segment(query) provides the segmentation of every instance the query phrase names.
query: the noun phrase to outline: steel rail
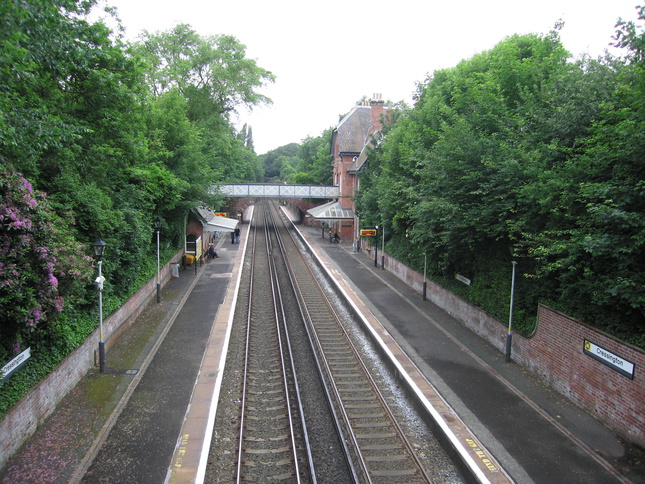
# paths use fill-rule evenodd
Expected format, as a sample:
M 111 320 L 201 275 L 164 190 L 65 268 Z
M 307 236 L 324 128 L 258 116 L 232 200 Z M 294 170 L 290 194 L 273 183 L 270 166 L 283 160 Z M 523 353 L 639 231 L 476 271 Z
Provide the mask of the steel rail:
M 248 309 L 246 320 L 246 332 L 244 346 L 244 361 L 236 474 L 236 482 L 252 479 L 265 479 L 267 469 L 277 469 L 290 467 L 290 472 L 269 478 L 282 479 L 285 475 L 299 483 L 301 479 L 298 460 L 293 419 L 290 402 L 289 385 L 279 321 L 282 310 L 277 291 L 278 283 L 272 255 L 272 247 L 271 236 L 263 220 L 264 252 L 258 249 L 258 239 L 262 239 L 262 234 L 258 234 L 258 223 L 254 225 L 251 259 Z M 268 347 L 275 346 L 273 360 L 280 375 L 280 383 L 274 378 L 265 379 L 260 368 L 267 367 L 267 362 L 259 362 L 257 353 L 258 341 L 262 344 L 268 343 Z M 267 436 L 267 425 L 257 427 L 260 421 L 270 422 L 272 419 L 287 420 L 289 445 L 281 448 L 278 443 L 285 440 L 285 435 L 274 433 L 283 431 L 271 428 Z M 257 286 L 265 291 L 263 301 L 259 303 L 256 287 L 259 268 L 257 264 L 262 261 L 267 264 L 266 270 L 268 274 L 267 286 Z M 263 456 L 261 465 L 257 466 L 243 459 L 247 454 Z M 270 298 L 273 310 L 269 318 L 266 311 L 259 311 L 257 307 L 267 302 Z M 278 406 L 267 406 L 266 400 L 275 398 L 276 392 L 281 392 L 283 400 L 277 401 Z M 255 403 L 249 404 L 249 392 L 252 392 Z M 252 427 L 247 424 L 248 418 L 254 418 Z M 257 471 L 257 475 L 250 475 L 253 468 Z M 276 460 L 272 461 L 266 457 L 272 455 Z M 250 443 L 256 446 L 252 449 L 247 448 Z M 285 454 L 284 458 L 279 458 L 279 454 Z M 251 416 L 247 414 L 252 407 Z M 268 420 L 262 414 L 270 416 Z
M 279 353 L 281 366 L 289 428 L 295 471 L 296 482 L 300 482 L 300 475 L 295 437 L 293 418 L 291 410 L 289 386 L 286 367 L 280 320 L 284 320 L 284 310 L 282 296 L 279 286 L 279 278 L 275 264 L 275 259 L 273 251 L 273 245 L 270 231 L 266 230 L 268 223 L 274 222 L 271 215 L 269 208 L 265 206 L 265 237 L 269 262 L 270 281 L 274 304 L 274 315 L 278 340 Z M 300 401 L 300 397 L 296 389 L 298 401 Z
M 306 281 L 313 281 L 317 287 L 316 296 L 320 295 L 325 308 L 332 316 L 335 326 L 339 329 L 362 372 L 380 403 L 382 410 L 386 412 L 388 419 L 398 435 L 406 450 L 407 455 L 415 466 L 421 478 L 426 482 L 432 482 L 413 449 L 412 445 L 399 424 L 384 396 L 359 353 L 355 345 L 343 325 L 340 318 L 326 294 L 317 277 L 312 271 L 310 264 L 304 263 L 310 276 Z M 310 311 L 312 305 L 307 299 L 301 289 L 300 281 L 304 279 L 302 273 L 294 270 L 292 266 L 292 258 L 288 262 L 290 272 L 294 277 L 295 289 L 298 299 L 302 301 L 302 311 L 306 316 L 307 326 L 311 325 L 313 340 L 322 360 L 321 365 L 330 376 L 329 381 L 332 392 L 340 403 L 345 401 L 333 376 L 334 372 L 324 350 L 324 346 L 315 327 L 314 319 Z M 372 482 L 372 471 L 362 449 L 360 442 L 355 433 L 350 417 L 345 408 L 345 404 L 341 403 L 340 408 L 340 413 L 350 431 L 350 438 L 357 451 L 360 468 L 364 471 L 368 482 Z M 294 237 L 291 230 L 287 231 L 293 239 Z
M 250 349 L 249 345 L 250 337 L 252 309 L 251 302 L 253 295 L 253 285 L 255 265 L 256 236 L 257 230 L 257 223 L 253 222 L 253 233 L 251 251 L 250 278 L 249 297 L 249 301 L 247 314 L 243 373 L 242 384 L 241 406 L 240 417 L 240 427 L 238 441 L 238 450 L 236 472 L 236 483 L 239 484 L 241 481 L 241 473 L 242 459 L 244 444 L 243 434 L 245 422 L 245 407 L 248 376 L 249 353 Z
M 348 446 L 347 441 L 353 437 L 352 432 L 347 436 L 341 424 L 341 419 L 337 412 L 344 412 L 343 406 L 337 409 L 333 402 L 335 397 L 337 402 L 341 401 L 337 391 L 333 396 L 330 392 L 330 384 L 323 384 L 322 387 L 325 393 L 327 403 L 333 418 L 335 428 L 339 437 L 339 441 L 343 447 L 345 457 L 353 479 L 353 482 L 358 483 L 360 480 L 354 461 L 351 457 L 351 452 Z M 316 348 L 315 337 L 316 339 L 315 331 L 312 335 L 312 325 L 310 316 L 297 282 L 292 265 L 289 261 L 285 244 L 280 236 L 280 244 L 281 250 L 284 255 L 288 278 L 296 299 L 297 306 L 300 313 L 309 342 L 312 348 Z M 325 382 L 324 374 L 332 374 L 323 368 L 326 362 L 320 358 L 319 351 L 313 351 L 314 361 L 322 381 Z M 368 476 L 366 465 L 359 455 L 359 463 L 363 475 Z M 295 242 L 285 222 L 283 225 L 294 243 Z M 347 421 L 346 414 L 342 420 Z M 354 447 L 357 447 L 357 443 L 353 441 Z M 331 385 L 331 391 L 335 388 Z
M 299 385 L 295 363 L 295 359 L 292 350 L 292 345 L 290 340 L 288 326 L 284 310 L 282 310 L 283 317 L 282 322 L 282 327 L 285 335 L 286 343 L 286 347 L 289 353 L 289 360 L 291 364 L 292 373 L 294 381 L 295 397 L 296 397 L 299 414 L 301 418 L 301 423 L 306 454 L 311 478 L 313 483 L 317 482 L 315 467 L 309 436 L 306 423 L 306 418 Z M 273 212 L 269 212 L 270 216 L 270 220 L 282 259 L 287 269 L 289 270 L 288 257 L 276 219 Z M 279 295 L 279 301 L 282 306 L 283 300 L 279 284 L 276 284 Z

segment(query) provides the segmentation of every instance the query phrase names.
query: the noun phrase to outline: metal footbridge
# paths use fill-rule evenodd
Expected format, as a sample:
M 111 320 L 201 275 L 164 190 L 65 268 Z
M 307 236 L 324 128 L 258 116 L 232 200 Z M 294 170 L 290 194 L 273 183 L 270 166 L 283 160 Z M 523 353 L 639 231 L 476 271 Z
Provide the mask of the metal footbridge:
M 269 198 L 292 198 L 327 199 L 338 198 L 340 194 L 339 186 L 309 185 L 279 184 L 228 184 L 217 188 L 220 193 L 229 198 L 254 198 L 258 197 Z

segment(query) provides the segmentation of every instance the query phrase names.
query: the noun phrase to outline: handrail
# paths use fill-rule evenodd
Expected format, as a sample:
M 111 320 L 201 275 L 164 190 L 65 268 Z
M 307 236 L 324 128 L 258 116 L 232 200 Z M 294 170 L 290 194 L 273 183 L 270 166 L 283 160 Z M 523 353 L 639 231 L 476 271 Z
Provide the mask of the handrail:
M 313 185 L 275 184 L 228 184 L 217 187 L 214 187 L 214 192 L 218 191 L 227 197 L 238 198 L 254 197 L 273 198 L 316 198 L 327 199 L 338 198 L 340 194 L 339 186 Z

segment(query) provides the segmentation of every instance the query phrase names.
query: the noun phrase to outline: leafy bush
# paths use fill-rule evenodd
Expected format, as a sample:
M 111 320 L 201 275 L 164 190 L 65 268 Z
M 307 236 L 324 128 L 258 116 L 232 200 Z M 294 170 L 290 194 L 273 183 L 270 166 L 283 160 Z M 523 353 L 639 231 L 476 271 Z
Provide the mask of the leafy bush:
M 502 321 L 507 321 L 512 259 L 518 261 L 514 320 L 518 329 L 531 332 L 539 301 L 630 342 L 642 346 L 645 332 L 645 175 L 642 153 L 645 149 L 645 120 L 642 102 L 645 91 L 645 56 L 641 55 L 645 33 L 632 23 L 622 22 L 617 37 L 620 46 L 629 50 L 625 58 L 570 60 L 556 30 L 546 35 L 515 35 L 453 68 L 436 71 L 418 86 L 415 106 L 405 111 L 398 121 L 383 129 L 382 143 L 368 154 L 369 170 L 360 174 L 360 189 L 355 198 L 357 213 L 366 226 L 384 223 L 388 228 L 388 247 L 394 255 L 419 270 L 422 254 L 428 254 L 429 274 Z M 454 285 L 454 273 L 461 273 L 473 280 L 471 287 Z M 645 8 L 640 7 L 640 19 L 645 21 Z
M 9 171 L 0 172 L 0 318 L 2 322 L 0 329 L 0 361 L 9 359 L 11 352 L 18 353 L 22 348 L 52 337 L 56 321 L 66 304 L 72 308 L 85 300 L 87 284 L 91 281 L 92 259 L 84 255 L 84 248 L 75 241 L 66 222 L 51 211 L 45 196 L 35 194 L 30 183 L 18 173 Z

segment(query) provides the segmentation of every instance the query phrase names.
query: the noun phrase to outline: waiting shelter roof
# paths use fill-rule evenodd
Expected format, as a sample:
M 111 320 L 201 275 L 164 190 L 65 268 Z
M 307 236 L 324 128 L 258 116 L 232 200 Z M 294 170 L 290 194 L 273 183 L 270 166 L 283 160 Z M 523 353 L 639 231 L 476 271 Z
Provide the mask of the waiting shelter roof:
M 307 211 L 312 217 L 318 220 L 334 221 L 337 220 L 354 220 L 354 215 L 353 210 L 342 208 L 340 202 L 336 201 L 333 201 L 308 210 Z
M 215 216 L 206 223 L 203 226 L 204 231 L 213 232 L 233 232 L 238 224 L 238 220 L 219 216 Z

